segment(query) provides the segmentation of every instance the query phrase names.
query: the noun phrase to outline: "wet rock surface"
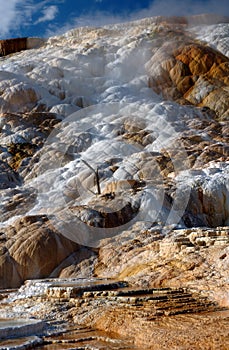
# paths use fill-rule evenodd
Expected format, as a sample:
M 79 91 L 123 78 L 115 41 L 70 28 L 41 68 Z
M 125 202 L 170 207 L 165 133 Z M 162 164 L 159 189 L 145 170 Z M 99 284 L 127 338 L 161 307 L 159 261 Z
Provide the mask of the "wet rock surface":
M 182 288 L 142 288 L 130 286 L 125 282 L 99 279 L 45 279 L 47 280 L 28 281 L 17 293 L 10 293 L 9 297 L 1 302 L 1 315 L 11 315 L 15 312 L 32 317 L 43 319 L 46 325 L 45 329 L 35 331 L 36 337 L 32 338 L 23 338 L 23 329 L 20 330 L 21 336 L 11 340 L 1 340 L 0 344 L 1 348 L 28 343 L 34 348 L 41 349 L 61 349 L 65 348 L 88 349 L 154 349 L 169 347 L 174 350 L 179 344 L 196 349 L 201 346 L 204 350 L 208 348 L 209 344 L 218 344 L 222 349 L 226 349 L 229 341 L 227 324 L 229 315 L 228 310 L 222 309 L 215 303 L 203 296 Z M 187 333 L 192 329 L 193 329 L 187 340 Z M 217 335 L 213 332 L 218 328 Z
M 222 228 L 217 229 L 201 228 L 195 228 L 184 230 L 172 230 L 170 234 L 165 234 L 160 230 L 154 229 L 146 230 L 142 230 L 132 238 L 130 232 L 124 233 L 115 240 L 105 241 L 99 252 L 98 262 L 95 266 L 95 272 L 97 276 L 102 277 L 112 276 L 113 278 L 124 279 L 134 284 L 155 287 L 174 287 L 179 288 L 185 286 L 192 289 L 198 290 L 202 293 L 223 305 L 228 306 L 228 287 L 227 283 L 228 277 L 228 246 L 229 232 L 228 227 Z
M 0 348 L 5 349 L 116 349 L 223 349 L 229 349 L 228 319 L 229 211 L 228 162 L 229 158 L 228 139 L 228 19 L 199 16 L 188 21 L 182 17 L 168 18 L 164 17 L 150 18 L 134 22 L 100 28 L 76 28 L 61 36 L 49 38 L 46 43 L 35 51 L 29 50 L 0 59 L 0 281 L 1 317 L 8 319 L 34 319 L 45 323 L 44 330 L 20 333 L 20 338 L 0 339 Z

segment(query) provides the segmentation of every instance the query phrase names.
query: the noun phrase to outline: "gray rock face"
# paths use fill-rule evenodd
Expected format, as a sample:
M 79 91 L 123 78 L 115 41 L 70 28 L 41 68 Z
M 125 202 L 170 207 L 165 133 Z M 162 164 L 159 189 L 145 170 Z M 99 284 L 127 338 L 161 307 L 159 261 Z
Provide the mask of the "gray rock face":
M 21 184 L 21 180 L 19 175 L 9 166 L 6 162 L 0 161 L 0 189 L 3 190 L 1 189 L 13 188 Z

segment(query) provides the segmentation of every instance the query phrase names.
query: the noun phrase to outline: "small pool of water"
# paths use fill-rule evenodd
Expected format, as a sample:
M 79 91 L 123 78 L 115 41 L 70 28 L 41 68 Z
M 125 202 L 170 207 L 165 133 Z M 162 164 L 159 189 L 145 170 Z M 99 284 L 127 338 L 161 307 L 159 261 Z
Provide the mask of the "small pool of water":
M 1 319 L 0 317 L 0 329 L 2 329 L 10 327 L 20 327 L 26 325 L 30 325 L 38 322 L 37 320 L 33 320 L 31 319 L 27 320 L 17 319 Z
M 32 319 L 10 318 L 4 318 L 0 319 L 0 339 L 6 339 L 18 337 L 24 337 L 36 334 L 36 335 L 41 333 L 44 329 L 46 325 L 44 321 L 33 319 Z

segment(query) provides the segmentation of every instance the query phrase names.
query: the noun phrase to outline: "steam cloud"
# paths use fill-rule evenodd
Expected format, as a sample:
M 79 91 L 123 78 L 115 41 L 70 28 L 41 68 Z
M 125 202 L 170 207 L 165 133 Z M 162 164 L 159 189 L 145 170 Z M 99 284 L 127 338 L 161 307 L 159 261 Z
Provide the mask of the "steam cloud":
M 119 15 L 115 15 L 104 11 L 90 12 L 85 15 L 82 15 L 73 19 L 70 23 L 63 24 L 62 28 L 57 28 L 51 30 L 47 29 L 47 35 L 50 36 L 56 34 L 60 34 L 75 27 L 92 26 L 100 26 L 109 24 L 120 23 L 143 18 L 157 16 L 189 16 L 201 14 L 208 14 L 229 16 L 229 12 L 228 1 L 226 0 L 219 1 L 215 0 L 190 0 L 186 1 L 180 0 L 153 0 L 148 8 L 137 11 L 131 13 L 125 12 Z
M 43 22 L 48 22 L 47 30 L 45 35 L 58 34 L 74 27 L 89 25 L 92 26 L 98 26 L 142 18 L 146 17 L 162 15 L 162 16 L 181 15 L 193 15 L 207 13 L 229 16 L 228 0 L 190 0 L 186 1 L 180 0 L 153 0 L 148 8 L 135 12 L 130 13 L 128 12 L 117 15 L 103 11 L 93 12 L 89 12 L 85 15 L 77 17 L 71 20 L 67 18 L 65 23 L 61 23 L 61 30 L 55 22 L 56 16 L 59 11 L 59 5 L 66 3 L 66 0 L 58 0 L 54 1 L 46 0 L 36 2 L 35 0 L 0 0 L 0 11 L 3 15 L 0 24 L 0 37 L 3 38 L 10 34 L 13 30 L 20 32 L 21 27 L 30 26 L 34 26 Z M 97 0 L 96 2 L 102 2 L 101 0 Z M 34 21 L 34 16 L 36 16 L 36 21 Z

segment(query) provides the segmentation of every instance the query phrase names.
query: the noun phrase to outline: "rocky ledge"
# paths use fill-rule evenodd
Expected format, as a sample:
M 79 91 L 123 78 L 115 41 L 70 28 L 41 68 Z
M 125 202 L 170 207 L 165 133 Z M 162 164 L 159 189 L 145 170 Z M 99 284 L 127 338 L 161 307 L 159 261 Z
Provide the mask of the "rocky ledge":
M 160 228 L 140 229 L 136 223 L 133 239 L 133 230 L 124 232 L 116 237 L 102 240 L 100 249 L 94 252 L 93 263 L 90 255 L 84 255 L 81 261 L 76 259 L 77 251 L 55 270 L 59 277 L 25 281 L 24 285 L 17 290 L 2 290 L 0 309 L 2 317 L 11 321 L 19 317 L 23 319 L 27 318 L 41 320 L 45 326 L 42 331 L 36 330 L 30 335 L 21 333 L 20 338 L 2 339 L 0 346 L 4 349 L 20 349 L 19 345 L 25 348 L 50 349 L 120 349 L 137 350 L 177 349 L 181 346 L 185 349 L 210 349 L 214 346 L 226 350 L 229 345 L 228 323 L 229 319 L 229 310 L 227 280 L 228 282 L 228 253 L 229 227 L 210 228 L 174 229 L 165 234 Z M 88 278 L 79 277 L 87 274 Z M 79 257 L 83 253 L 78 250 Z
M 179 229 L 170 231 L 170 233 L 163 234 L 162 230 L 155 228 L 139 230 L 133 239 L 130 232 L 126 231 L 117 238 L 103 241 L 104 245 L 99 249 L 98 262 L 95 266 L 95 274 L 100 277 L 105 277 L 109 276 L 118 279 L 123 279 L 135 285 L 158 288 L 159 287 L 171 287 L 175 288 L 186 287 L 198 291 L 224 306 L 229 306 L 228 281 L 229 243 L 229 227 L 220 227 L 215 229 L 203 228 Z
M 229 317 L 229 310 L 224 308 L 195 292 L 179 288 L 142 288 L 130 286 L 127 282 L 121 281 L 97 279 L 93 278 L 88 280 L 82 279 L 52 279 L 28 281 L 18 291 L 9 293 L 8 298 L 3 299 L 1 303 L 1 314 L 9 319 L 0 323 L 2 328 L 0 345 L 2 349 L 26 349 L 31 347 L 39 349 L 98 349 L 164 349 L 169 348 L 175 350 L 180 343 L 185 348 L 200 349 L 208 349 L 209 344 L 219 344 L 221 349 L 226 349 L 229 344 L 227 324 Z M 22 317 L 33 318 L 22 324 L 13 318 L 15 312 Z M 8 340 L 9 329 L 16 328 L 13 339 Z M 25 328 L 25 323 L 29 327 L 30 333 Z

